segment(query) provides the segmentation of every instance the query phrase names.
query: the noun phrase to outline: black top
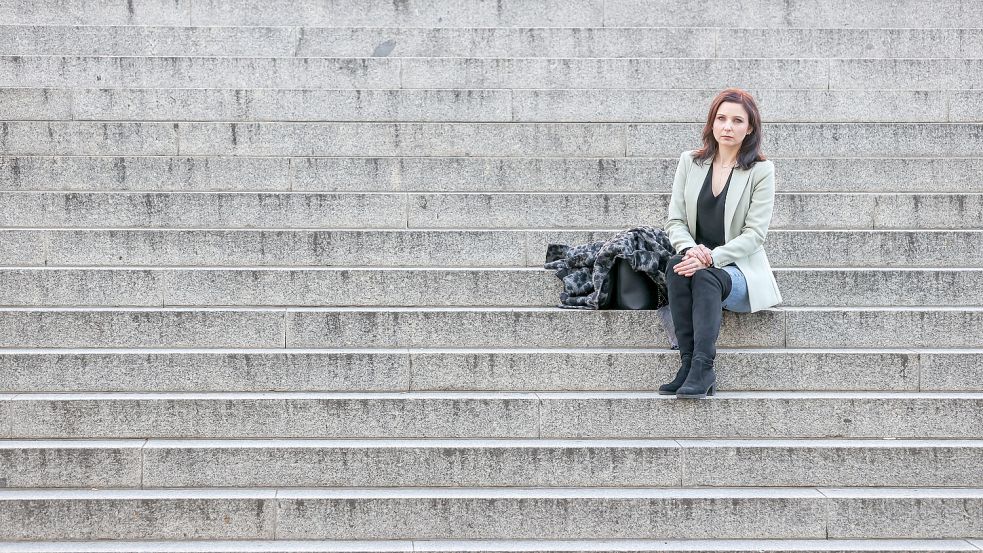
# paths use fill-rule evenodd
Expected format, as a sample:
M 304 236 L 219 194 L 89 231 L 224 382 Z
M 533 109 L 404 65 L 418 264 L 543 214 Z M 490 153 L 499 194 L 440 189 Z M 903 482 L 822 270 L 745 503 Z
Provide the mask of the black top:
M 711 250 L 725 243 L 724 214 L 725 200 L 733 171 L 733 167 L 722 192 L 715 197 L 712 190 L 712 181 L 713 169 L 712 163 L 699 194 L 697 202 L 696 232 L 695 241 L 711 249 Z

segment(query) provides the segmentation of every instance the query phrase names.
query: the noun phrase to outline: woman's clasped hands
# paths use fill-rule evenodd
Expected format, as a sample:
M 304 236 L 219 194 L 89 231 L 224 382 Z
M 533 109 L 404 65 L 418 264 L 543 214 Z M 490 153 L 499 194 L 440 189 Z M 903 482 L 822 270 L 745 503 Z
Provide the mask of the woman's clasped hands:
M 675 273 L 683 276 L 690 277 L 698 270 L 708 267 L 712 264 L 711 250 L 702 243 L 688 249 L 684 255 L 683 260 L 674 266 Z

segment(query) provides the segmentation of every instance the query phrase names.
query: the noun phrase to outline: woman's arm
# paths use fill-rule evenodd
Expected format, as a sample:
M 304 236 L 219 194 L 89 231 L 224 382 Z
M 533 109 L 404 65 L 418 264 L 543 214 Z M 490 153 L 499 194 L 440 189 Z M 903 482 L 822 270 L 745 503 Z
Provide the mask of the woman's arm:
M 740 258 L 745 257 L 761 248 L 765 239 L 772 215 L 775 190 L 774 166 L 771 160 L 760 162 L 764 164 L 763 175 L 751 184 L 752 190 L 749 208 L 741 234 L 733 238 L 725 244 L 712 250 L 712 255 L 714 266 L 721 267 L 729 264 Z
M 685 205 L 686 161 L 685 156 L 689 155 L 688 151 L 682 153 L 676 169 L 668 211 L 668 217 L 664 227 L 674 249 L 679 253 L 684 249 L 696 246 L 695 240 L 690 233 L 688 226 Z

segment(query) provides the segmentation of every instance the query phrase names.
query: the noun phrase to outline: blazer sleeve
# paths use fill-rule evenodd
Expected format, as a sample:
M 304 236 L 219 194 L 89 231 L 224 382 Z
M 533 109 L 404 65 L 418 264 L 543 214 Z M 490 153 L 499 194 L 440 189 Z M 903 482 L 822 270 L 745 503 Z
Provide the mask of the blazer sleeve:
M 723 245 L 711 250 L 715 267 L 722 267 L 731 263 L 736 260 L 750 255 L 762 247 L 772 218 L 775 190 L 774 164 L 769 160 L 760 163 L 762 168 L 752 185 L 749 207 L 741 233 Z
M 686 157 L 691 155 L 689 151 L 685 151 L 681 155 L 677 166 L 673 183 L 670 202 L 668 208 L 668 216 L 664 228 L 674 249 L 679 252 L 686 248 L 697 246 L 689 230 L 687 219 L 685 201 L 685 190 L 687 166 L 691 163 Z

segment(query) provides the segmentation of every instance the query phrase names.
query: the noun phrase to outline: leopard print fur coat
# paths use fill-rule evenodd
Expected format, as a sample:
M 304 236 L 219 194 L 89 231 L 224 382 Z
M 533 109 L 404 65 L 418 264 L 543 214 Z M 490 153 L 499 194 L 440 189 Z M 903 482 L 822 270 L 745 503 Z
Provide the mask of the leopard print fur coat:
M 560 307 L 582 309 L 598 309 L 607 305 L 611 295 L 610 274 L 618 258 L 625 258 L 633 269 L 644 273 L 656 283 L 658 292 L 658 307 L 668 304 L 665 273 L 669 259 L 675 252 L 667 235 L 662 229 L 648 226 L 639 226 L 618 233 L 608 240 L 573 246 L 558 244 L 548 244 L 545 268 L 554 271 L 557 277 L 561 279 L 564 289 L 560 296 Z

